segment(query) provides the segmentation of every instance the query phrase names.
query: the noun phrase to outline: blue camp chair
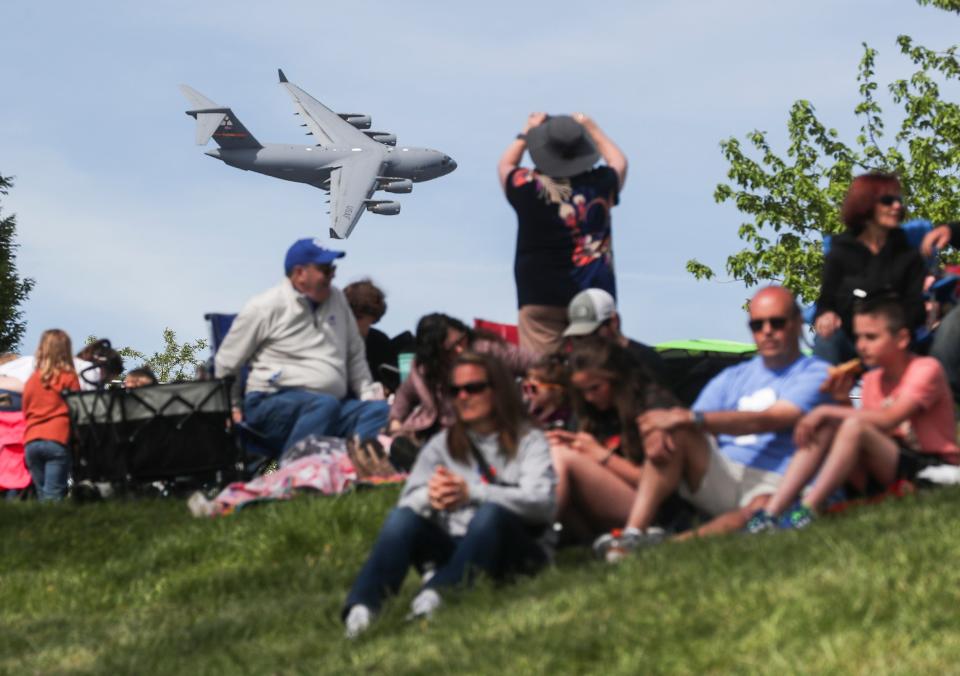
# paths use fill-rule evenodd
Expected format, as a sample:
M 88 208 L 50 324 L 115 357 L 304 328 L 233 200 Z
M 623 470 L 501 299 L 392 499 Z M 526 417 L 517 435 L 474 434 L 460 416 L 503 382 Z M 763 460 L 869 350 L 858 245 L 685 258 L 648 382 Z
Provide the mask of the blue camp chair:
M 264 437 L 245 422 L 236 423 L 237 441 L 247 453 L 263 459 L 273 459 L 278 457 L 282 449 L 273 449 L 268 446 Z M 211 355 L 208 366 L 208 371 L 217 378 L 213 358 L 229 331 L 237 315 L 222 313 L 209 313 L 204 315 L 204 319 L 208 322 L 211 341 Z M 237 377 L 241 402 L 250 368 L 244 365 Z M 264 464 L 264 460 L 255 460 L 246 464 L 249 472 L 254 473 Z M 239 402 L 232 402 L 235 406 Z

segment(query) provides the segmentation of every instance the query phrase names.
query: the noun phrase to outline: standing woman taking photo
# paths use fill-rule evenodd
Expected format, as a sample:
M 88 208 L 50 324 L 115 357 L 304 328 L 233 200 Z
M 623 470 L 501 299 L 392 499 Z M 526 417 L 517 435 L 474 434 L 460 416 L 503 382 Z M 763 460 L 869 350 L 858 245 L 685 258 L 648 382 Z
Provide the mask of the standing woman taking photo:
M 26 423 L 26 430 L 24 439 L 26 464 L 41 501 L 60 500 L 65 496 L 71 468 L 71 456 L 67 446 L 70 434 L 68 407 L 60 393 L 66 390 L 78 391 L 81 387 L 74 367 L 70 337 L 58 328 L 43 332 L 35 357 L 36 368 L 25 384 L 23 395 L 23 411 Z
M 470 582 L 478 571 L 498 579 L 515 572 L 533 572 L 547 562 L 549 554 L 541 538 L 552 521 L 555 509 L 555 476 L 545 435 L 528 421 L 512 374 L 502 362 L 490 355 L 463 353 L 455 360 L 448 387 L 457 417 L 452 426 L 431 438 L 420 453 L 405 484 L 397 507 L 389 513 L 370 555 L 350 590 L 343 612 L 347 636 L 352 638 L 366 630 L 387 596 L 398 592 L 411 564 L 422 572 L 433 567 L 411 605 L 412 616 L 429 616 L 439 607 L 444 591 Z
M 825 256 L 820 295 L 814 320 L 814 354 L 835 365 L 856 357 L 852 329 L 852 312 L 855 301 L 882 291 L 892 292 L 901 297 L 908 327 L 912 331 L 925 323 L 926 315 L 922 294 L 925 269 L 921 253 L 910 245 L 901 226 L 906 212 L 901 184 L 895 174 L 871 173 L 856 177 L 851 184 L 841 208 L 841 218 L 847 227 L 846 231 L 832 238 L 829 253 Z
M 626 179 L 628 162 L 626 156 L 594 120 L 584 114 L 549 116 L 542 112 L 530 114 L 522 130 L 505 150 L 498 164 L 498 176 L 506 198 L 517 214 L 517 239 L 514 268 L 517 291 L 519 340 L 522 347 L 544 356 L 561 348 L 563 331 L 568 325 L 567 306 L 576 294 L 588 288 L 601 288 L 616 298 L 611 229 L 611 210 L 617 204 Z M 519 166 L 527 150 L 534 165 L 533 169 Z M 595 166 L 602 157 L 604 165 Z
M 589 336 L 576 341 L 568 360 L 574 413 L 578 424 L 578 431 L 554 430 L 547 432 L 558 480 L 557 491 L 558 517 L 564 528 L 566 541 L 592 541 L 594 537 L 624 523 L 631 510 L 645 457 L 644 443 L 656 443 L 658 439 L 642 439 L 635 419 L 647 410 L 677 406 L 677 401 L 671 394 L 655 383 L 649 372 L 637 363 L 624 348 L 612 341 L 596 336 Z

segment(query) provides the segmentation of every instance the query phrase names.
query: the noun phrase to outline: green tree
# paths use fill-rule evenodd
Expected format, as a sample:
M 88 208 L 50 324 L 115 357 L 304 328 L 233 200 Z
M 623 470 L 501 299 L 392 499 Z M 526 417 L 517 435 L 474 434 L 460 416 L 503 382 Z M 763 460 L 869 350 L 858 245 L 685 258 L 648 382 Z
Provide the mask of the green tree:
M 815 300 L 820 286 L 823 236 L 843 231 L 838 209 L 854 175 L 871 170 L 893 171 L 900 176 L 911 217 L 942 223 L 960 216 L 960 106 L 941 98 L 941 86 L 960 80 L 960 66 L 956 54 L 958 44 L 939 52 L 915 44 L 908 35 L 896 38 L 901 53 L 916 67 L 910 78 L 894 80 L 885 86 L 892 102 L 902 109 L 903 118 L 887 144 L 883 111 L 877 99 L 879 88 L 875 75 L 876 50 L 865 44 L 858 71 L 859 101 L 853 111 L 860 121 L 860 131 L 851 146 L 840 140 L 837 130 L 822 123 L 810 101 L 797 100 L 790 109 L 787 125 L 789 143 L 784 157 L 775 153 L 764 131 L 755 130 L 746 136 L 747 148 L 733 136 L 721 142 L 721 150 L 729 163 L 728 182 L 718 185 L 713 196 L 718 203 L 731 202 L 750 219 L 741 224 L 737 235 L 748 245 L 726 259 L 726 273 L 750 286 L 767 280 L 785 285 L 807 302 Z M 698 260 L 689 260 L 686 269 L 699 279 L 713 279 L 715 271 Z M 948 10 L 960 12 L 960 0 L 918 0 Z
M 19 278 L 15 261 L 16 251 L 20 246 L 15 242 L 16 232 L 16 216 L 12 214 L 0 219 L 0 352 L 12 352 L 17 350 L 26 329 L 21 306 L 26 300 L 34 285 L 34 280 L 29 278 Z M 0 196 L 5 196 L 13 185 L 12 178 L 0 175 Z
M 125 347 L 117 350 L 126 360 L 131 359 L 135 361 L 138 367 L 147 367 L 151 369 L 161 383 L 186 381 L 194 378 L 198 367 L 204 363 L 199 354 L 208 347 L 208 341 L 200 338 L 190 342 L 178 343 L 175 332 L 168 327 L 164 329 L 163 334 L 164 346 L 162 351 L 156 352 L 149 356 L 131 347 Z M 97 341 L 97 337 L 91 336 L 87 338 L 87 344 Z
M 941 9 L 958 13 L 960 13 L 960 0 L 916 0 L 922 6 L 932 5 Z

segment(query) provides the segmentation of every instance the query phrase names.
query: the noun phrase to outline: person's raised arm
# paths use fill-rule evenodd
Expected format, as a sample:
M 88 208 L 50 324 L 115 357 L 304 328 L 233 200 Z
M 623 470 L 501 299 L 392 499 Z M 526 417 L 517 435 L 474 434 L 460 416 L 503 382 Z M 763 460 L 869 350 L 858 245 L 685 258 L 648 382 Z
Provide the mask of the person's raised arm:
M 931 257 L 935 252 L 951 244 L 955 247 L 960 247 L 960 222 L 940 225 L 935 227 L 925 235 L 921 243 L 920 248 L 922 255 L 927 258 Z
M 619 189 L 623 189 L 625 183 L 628 165 L 627 157 L 614 142 L 602 131 L 594 120 L 583 113 L 575 113 L 573 116 L 576 121 L 583 125 L 590 135 L 606 164 L 617 173 Z
M 545 113 L 541 112 L 535 112 L 530 114 L 520 136 L 513 140 L 504 152 L 498 163 L 498 175 L 501 188 L 506 189 L 506 184 L 507 178 L 512 170 L 519 166 L 527 146 L 525 136 L 532 128 L 537 126 L 543 122 L 547 117 Z

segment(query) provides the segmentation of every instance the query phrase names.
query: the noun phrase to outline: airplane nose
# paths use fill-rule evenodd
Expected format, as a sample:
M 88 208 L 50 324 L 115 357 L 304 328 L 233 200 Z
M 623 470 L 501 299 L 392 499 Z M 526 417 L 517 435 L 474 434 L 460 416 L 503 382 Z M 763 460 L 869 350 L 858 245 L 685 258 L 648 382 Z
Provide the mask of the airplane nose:
M 446 173 L 450 173 L 456 169 L 458 165 L 453 159 L 448 156 L 445 156 L 445 160 L 444 164 L 446 169 Z

